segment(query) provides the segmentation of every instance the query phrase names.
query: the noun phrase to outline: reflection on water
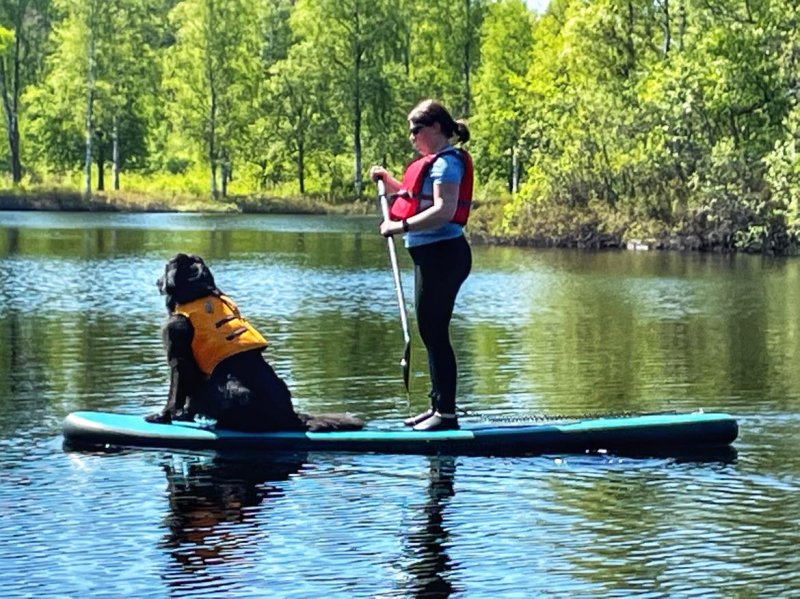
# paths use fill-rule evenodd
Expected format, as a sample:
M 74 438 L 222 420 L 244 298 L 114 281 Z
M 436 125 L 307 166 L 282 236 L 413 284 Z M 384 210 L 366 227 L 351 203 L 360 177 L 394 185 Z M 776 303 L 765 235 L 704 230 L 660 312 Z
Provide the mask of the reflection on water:
M 169 530 L 160 544 L 174 560 L 175 565 L 164 577 L 172 588 L 196 591 L 214 585 L 218 578 L 211 573 L 221 564 L 232 567 L 247 560 L 248 554 L 256 554 L 261 533 L 255 516 L 256 509 L 264 503 L 280 500 L 284 493 L 283 482 L 299 472 L 306 460 L 304 455 L 272 455 L 256 460 L 254 456 L 218 454 L 211 457 L 202 455 L 191 457 L 181 455 L 169 457 L 161 464 L 166 474 L 169 511 L 164 524 Z
M 308 596 L 401 597 L 421 595 L 682 596 L 788 596 L 800 589 L 800 528 L 796 516 L 800 507 L 800 261 L 669 253 L 583 252 L 474 247 L 475 267 L 460 296 L 452 332 L 460 364 L 460 406 L 488 418 L 524 418 L 530 415 L 714 409 L 737 414 L 741 432 L 732 455 L 645 459 L 617 456 L 543 456 L 532 458 L 462 458 L 314 453 L 285 459 L 129 451 L 99 455 L 61 450 L 60 424 L 67 412 L 88 408 L 146 415 L 162 406 L 167 392 L 167 371 L 158 330 L 165 308 L 153 285 L 167 257 L 181 250 L 205 255 L 221 286 L 270 339 L 267 358 L 290 384 L 298 409 L 310 413 L 348 410 L 384 428 L 424 408 L 428 387 L 421 341 L 414 333 L 410 396 L 405 395 L 397 363 L 403 346 L 385 245 L 372 218 L 0 213 L 0 571 L 0 584 L 8 596 Z M 400 252 L 406 289 L 412 288 L 408 256 Z
M 454 481 L 456 466 L 455 458 L 451 456 L 429 456 L 429 479 L 427 491 L 427 498 L 418 516 L 418 522 L 407 535 L 406 542 L 411 561 L 407 569 L 413 580 L 408 590 L 416 596 L 435 597 L 446 597 L 458 589 L 454 587 L 447 574 L 454 568 L 447 551 L 449 543 L 449 533 L 446 527 L 444 514 L 450 499 L 455 494 Z
M 175 591 L 197 592 L 212 588 L 224 580 L 220 572 L 242 566 L 246 568 L 270 533 L 265 510 L 287 494 L 286 481 L 300 474 L 309 459 L 307 454 L 279 454 L 260 457 L 242 452 L 234 455 L 172 454 L 160 462 L 166 474 L 169 511 L 164 520 L 167 532 L 160 544 L 174 561 L 163 577 Z M 453 567 L 447 552 L 450 537 L 445 524 L 445 510 L 454 493 L 455 458 L 451 456 L 427 457 L 429 468 L 424 502 L 411 506 L 404 542 L 406 590 L 415 596 L 446 597 L 456 591 L 449 574 Z

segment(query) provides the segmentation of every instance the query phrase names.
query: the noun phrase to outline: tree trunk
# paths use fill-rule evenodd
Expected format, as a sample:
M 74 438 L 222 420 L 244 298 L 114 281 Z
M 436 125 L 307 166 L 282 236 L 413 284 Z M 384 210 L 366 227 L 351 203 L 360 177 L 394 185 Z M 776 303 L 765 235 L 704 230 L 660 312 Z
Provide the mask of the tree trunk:
M 92 146 L 93 134 L 93 110 L 95 66 L 94 62 L 95 46 L 93 15 L 93 9 L 90 9 L 89 30 L 88 65 L 87 79 L 88 85 L 86 109 L 85 134 L 84 184 L 83 195 L 87 198 L 91 197 Z
M 217 199 L 219 195 L 217 180 L 217 168 L 218 166 L 216 140 L 216 97 L 212 90 L 211 117 L 209 140 L 209 156 L 211 180 L 211 193 L 213 198 Z
M 227 157 L 223 157 L 221 164 L 221 195 L 222 199 L 227 197 L 227 185 L 229 178 L 229 163 Z
M 98 143 L 97 151 L 98 149 L 97 167 L 98 171 L 97 188 L 98 191 L 104 191 L 104 154 L 102 149 L 102 145 Z
M 520 169 L 518 148 L 515 144 L 512 148 L 511 183 L 511 188 L 510 190 L 512 194 L 518 193 L 519 189 Z
M 19 114 L 20 77 L 22 42 L 22 28 L 27 6 L 26 2 L 19 2 L 15 16 L 14 29 L 15 37 L 10 79 L 5 59 L 0 62 L 0 82 L 5 116 L 13 185 L 19 184 L 22 178 L 22 169 L 20 153 Z
M 259 190 L 263 192 L 266 188 L 267 182 L 266 170 L 267 166 L 267 161 L 263 160 L 256 163 L 259 168 L 258 180 L 259 186 Z
M 670 9 L 669 0 L 663 0 L 664 26 L 664 54 L 665 56 L 669 54 L 671 47 L 671 32 Z
M 217 113 L 218 108 L 217 103 L 217 97 L 215 83 L 215 75 L 210 56 L 206 56 L 206 68 L 209 85 L 210 99 L 210 112 L 209 117 L 210 123 L 208 143 L 211 181 L 211 190 L 212 198 L 217 199 L 219 195 L 217 180 L 218 156 L 218 151 L 216 135 Z
M 362 120 L 360 75 L 361 71 L 362 50 L 360 41 L 360 25 L 359 16 L 356 12 L 355 17 L 355 36 L 356 40 L 353 58 L 354 93 L 353 102 L 353 125 L 354 147 L 354 185 L 356 197 L 360 199 L 362 195 L 362 184 L 361 167 L 362 163 L 361 130 Z
M 471 9 L 471 0 L 465 0 L 465 17 L 464 30 L 465 34 L 464 53 L 463 71 L 464 77 L 464 95 L 462 108 L 464 117 L 469 116 L 470 106 L 470 51 L 472 31 L 470 15 Z
M 362 187 L 361 166 L 362 162 L 361 131 L 361 107 L 359 86 L 357 82 L 356 86 L 357 88 L 356 92 L 354 118 L 354 154 L 355 158 L 354 169 L 354 186 L 357 198 L 361 198 L 362 194 Z
M 97 191 L 104 191 L 105 189 L 104 179 L 105 153 L 106 145 L 104 141 L 103 130 L 96 130 L 95 135 L 96 143 L 94 147 L 94 153 L 96 156 L 96 163 L 98 171 L 97 186 Z
M 6 73 L 5 64 L 0 63 L 0 79 L 2 79 L 2 97 L 5 116 L 7 137 L 12 171 L 12 180 L 15 185 L 21 181 L 22 175 L 22 171 L 19 147 L 19 133 L 17 109 L 18 102 L 16 97 L 17 93 L 15 89 L 16 85 L 12 83 L 12 88 L 10 91 L 6 82 Z
M 18 185 L 21 181 L 22 177 L 22 167 L 20 155 L 20 138 L 18 121 L 16 114 L 8 125 L 8 135 L 12 175 L 12 181 L 14 185 Z
M 5 80 L 5 66 L 0 63 L 0 78 L 2 78 L 2 97 L 4 108 L 6 124 L 7 137 L 9 148 L 12 171 L 12 180 L 15 185 L 21 181 L 21 165 L 19 153 L 19 135 L 18 122 L 16 110 L 13 105 L 17 102 L 9 98 L 8 89 Z
M 113 189 L 117 192 L 120 188 L 120 155 L 119 140 L 118 119 L 116 114 L 113 119 L 112 132 L 112 167 Z
M 302 139 L 297 139 L 297 172 L 299 187 L 299 192 L 301 196 L 305 194 L 304 171 L 304 144 Z
M 629 0 L 627 8 L 626 38 L 625 42 L 626 58 L 626 63 L 624 69 L 626 78 L 631 77 L 635 69 L 636 63 L 636 54 L 634 37 L 635 15 L 635 9 L 632 0 Z
M 18 184 L 21 180 L 22 176 L 22 170 L 20 152 L 19 118 L 18 117 L 20 88 L 20 66 L 21 60 L 20 49 L 21 25 L 20 23 L 15 41 L 14 68 L 12 98 L 12 111 L 13 117 L 9 126 L 10 149 L 12 165 L 12 176 L 14 184 Z M 18 20 L 21 21 L 21 15 Z

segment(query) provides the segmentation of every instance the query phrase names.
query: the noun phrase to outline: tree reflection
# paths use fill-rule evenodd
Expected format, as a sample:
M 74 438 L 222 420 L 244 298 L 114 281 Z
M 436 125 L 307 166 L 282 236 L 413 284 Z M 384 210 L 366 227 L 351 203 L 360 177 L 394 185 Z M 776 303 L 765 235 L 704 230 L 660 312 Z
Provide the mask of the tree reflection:
M 426 501 L 422 507 L 420 526 L 412 526 L 406 537 L 407 546 L 411 556 L 411 562 L 407 571 L 412 577 L 410 590 L 416 597 L 446 597 L 457 591 L 448 575 L 454 565 L 447 552 L 449 532 L 445 525 L 444 512 L 454 494 L 454 480 L 456 465 L 454 456 L 430 456 L 429 482 Z

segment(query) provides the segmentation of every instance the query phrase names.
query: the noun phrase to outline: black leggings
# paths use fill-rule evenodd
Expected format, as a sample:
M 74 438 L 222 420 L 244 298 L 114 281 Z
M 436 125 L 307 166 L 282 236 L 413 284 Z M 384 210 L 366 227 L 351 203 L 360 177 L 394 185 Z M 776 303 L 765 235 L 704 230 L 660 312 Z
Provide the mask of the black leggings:
M 472 259 L 470 247 L 465 238 L 461 236 L 457 238 L 409 248 L 410 254 L 415 266 L 415 305 L 419 331 L 428 353 L 428 360 L 434 398 L 438 397 L 438 410 L 443 413 L 454 413 L 455 407 L 457 372 L 456 358 L 449 337 L 449 326 L 458 292 L 471 270 Z

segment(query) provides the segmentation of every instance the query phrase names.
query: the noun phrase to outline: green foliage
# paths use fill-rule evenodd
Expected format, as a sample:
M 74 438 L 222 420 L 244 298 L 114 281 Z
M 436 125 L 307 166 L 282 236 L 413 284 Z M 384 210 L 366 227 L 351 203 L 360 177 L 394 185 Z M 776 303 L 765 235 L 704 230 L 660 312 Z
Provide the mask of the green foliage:
M 786 116 L 796 101 L 797 63 L 796 7 L 777 1 L 722 2 L 609 0 L 587 3 L 576 0 L 558 1 L 535 25 L 532 65 L 527 77 L 526 117 L 521 139 L 530 139 L 531 151 L 521 192 L 505 204 L 504 233 L 524 237 L 529 234 L 531 213 L 560 213 L 563 207 L 577 215 L 596 205 L 602 223 L 626 222 L 625 236 L 660 230 L 661 243 L 668 245 L 675 236 L 692 239 L 675 243 L 707 249 L 787 252 L 792 248 L 795 217 L 784 201 L 775 201 L 767 172 L 783 191 L 794 186 Z
M 782 221 L 786 228 L 786 234 L 789 239 L 800 239 L 800 149 L 797 144 L 800 137 L 800 106 L 796 106 L 789 114 L 786 119 L 784 136 L 778 140 L 772 152 L 766 156 L 765 161 L 768 169 L 766 179 L 770 187 L 772 208 L 769 212 L 772 218 Z
M 158 76 L 154 60 L 154 50 L 159 41 L 155 0 L 120 0 L 114 3 L 60 0 L 56 5 L 62 16 L 51 36 L 52 49 L 45 62 L 46 74 L 37 85 L 29 87 L 22 99 L 26 107 L 25 136 L 29 143 L 31 165 L 39 171 L 62 171 L 75 168 L 83 164 L 87 132 L 87 96 L 92 93 L 91 124 L 93 160 L 112 159 L 112 141 L 116 136 L 119 148 L 119 163 L 122 168 L 141 169 L 146 164 L 148 139 L 154 115 L 153 99 L 158 86 Z
M 15 40 L 15 36 L 14 31 L 0 25 L 0 55 L 6 56 L 10 53 L 13 46 Z
M 471 147 L 483 158 L 478 164 L 478 175 L 484 180 L 507 180 L 507 190 L 514 189 L 515 168 L 526 154 L 526 140 L 519 133 L 528 119 L 526 114 L 527 74 L 530 67 L 534 39 L 532 33 L 533 18 L 521 0 L 505 0 L 490 5 L 482 28 L 481 51 L 482 59 L 475 88 L 476 117 L 470 123 L 475 142 Z
M 73 177 L 83 164 L 88 138 L 95 164 L 110 162 L 111 141 L 117 139 L 124 187 L 179 193 L 306 196 L 342 203 L 369 194 L 364 177 L 370 164 L 381 163 L 398 173 L 411 157 L 405 120 L 409 109 L 425 96 L 442 100 L 457 118 L 468 118 L 478 179 L 474 232 L 487 236 L 565 244 L 616 245 L 641 237 L 666 246 L 787 253 L 794 250 L 800 231 L 800 28 L 800 7 L 788 0 L 552 0 L 546 14 L 535 15 L 522 0 L 169 0 L 22 0 L 0 6 L 0 52 L 5 90 L 18 90 L 22 155 L 31 181 L 61 172 Z M 24 67 L 18 86 L 9 79 L 11 58 Z M 26 61 L 19 62 L 16 39 L 25 39 Z

